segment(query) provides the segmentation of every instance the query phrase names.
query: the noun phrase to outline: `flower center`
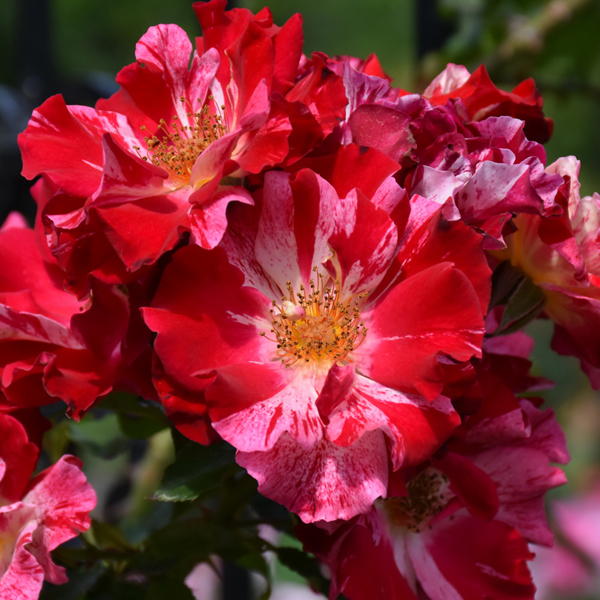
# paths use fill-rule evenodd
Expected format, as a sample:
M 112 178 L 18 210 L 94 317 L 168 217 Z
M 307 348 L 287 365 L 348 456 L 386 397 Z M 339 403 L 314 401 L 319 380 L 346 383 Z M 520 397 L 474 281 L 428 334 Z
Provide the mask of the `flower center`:
M 146 136 L 147 155 L 141 155 L 139 146 L 133 146 L 139 156 L 146 161 L 150 160 L 154 165 L 164 168 L 174 177 L 188 182 L 197 158 L 208 146 L 229 132 L 223 121 L 223 116 L 217 108 L 216 114 L 206 102 L 199 112 L 186 112 L 188 125 L 183 124 L 177 115 L 173 115 L 170 127 L 163 118 L 159 123 L 159 135 Z M 184 105 L 189 103 L 182 96 L 181 101 Z M 209 96 L 208 100 L 212 101 L 213 97 Z M 142 131 L 147 129 L 142 125 Z M 221 111 L 226 108 L 221 106 Z
M 309 283 L 310 291 L 301 284 L 299 293 L 294 292 L 291 282 L 287 282 L 288 297 L 283 296 L 280 306 L 273 300 L 274 308 L 270 311 L 272 319 L 272 333 L 276 339 L 268 338 L 277 343 L 277 355 L 287 368 L 297 363 L 316 363 L 341 361 L 352 351 L 358 347 L 366 335 L 367 329 L 359 318 L 366 302 L 367 293 L 360 294 L 342 302 L 340 296 L 340 282 L 336 281 L 333 286 L 326 286 L 324 276 L 314 267 L 317 280 L 311 279 Z M 266 336 L 265 332 L 259 334 Z
M 442 489 L 447 482 L 447 477 L 438 472 L 427 469 L 416 476 L 406 485 L 408 495 L 400 498 L 388 498 L 380 501 L 389 520 L 392 524 L 405 527 L 418 534 L 423 528 L 423 524 L 441 512 L 448 500 Z

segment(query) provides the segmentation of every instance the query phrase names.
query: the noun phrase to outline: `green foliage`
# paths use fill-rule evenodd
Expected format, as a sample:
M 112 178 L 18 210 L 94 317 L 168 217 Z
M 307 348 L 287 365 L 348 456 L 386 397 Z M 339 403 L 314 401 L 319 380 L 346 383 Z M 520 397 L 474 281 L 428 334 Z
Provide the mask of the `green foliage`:
M 537 317 L 543 310 L 546 299 L 543 290 L 532 282 L 519 268 L 511 265 L 509 261 L 505 261 L 495 269 L 492 281 L 492 294 L 490 304 L 490 308 L 500 304 L 506 304 L 496 335 L 504 335 L 518 331 Z
M 492 277 L 492 290 L 489 309 L 501 304 L 505 304 L 525 277 L 524 273 L 519 269 L 515 267 L 508 261 L 503 261 L 494 271 Z
M 163 480 L 155 494 L 154 499 L 164 501 L 187 501 L 196 499 L 202 494 L 218 487 L 226 474 L 237 471 L 234 463 L 235 449 L 227 443 L 223 442 L 207 447 L 189 441 L 177 455 L 174 463 L 167 468 Z
M 133 548 L 126 539 L 120 529 L 107 523 L 102 523 L 96 520 L 92 520 L 91 528 L 89 532 L 93 538 L 95 546 L 103 550 L 118 552 L 127 552 L 133 550 Z
M 101 404 L 102 409 L 115 411 L 118 418 L 120 429 L 125 436 L 135 439 L 142 439 L 147 438 L 169 427 L 170 423 L 161 407 L 154 403 L 141 400 L 131 394 L 119 393 L 115 393 L 108 396 Z
M 53 427 L 45 434 L 43 441 L 44 450 L 48 453 L 50 461 L 53 463 L 57 462 L 67 451 L 68 446 L 71 441 L 70 436 L 70 427 L 71 423 L 65 419 L 53 425 Z
M 151 580 L 144 600 L 165 600 L 166 598 L 170 598 L 180 600 L 194 600 L 194 596 L 188 587 L 183 583 L 174 579 L 170 579 L 166 577 L 159 577 Z
M 129 445 L 127 439 L 121 435 L 118 423 L 119 419 L 116 413 L 90 412 L 78 423 L 70 421 L 67 435 L 70 441 L 78 443 L 82 448 L 103 459 L 111 459 L 126 451 Z
M 146 600 L 145 588 L 138 584 L 118 578 L 114 577 L 112 573 L 108 572 L 101 577 L 93 588 L 89 592 L 86 597 L 88 600 Z
M 536 285 L 526 276 L 517 286 L 508 303 L 503 313 L 498 333 L 503 334 L 508 334 L 518 331 L 531 322 L 541 313 L 544 307 L 546 300 L 544 293 L 541 288 Z
M 67 569 L 69 580 L 66 584 L 54 585 L 45 582 L 41 598 L 45 600 L 79 600 L 87 597 L 85 594 L 95 586 L 105 570 L 102 566 L 97 566 L 85 570 L 75 569 Z M 63 551 L 60 555 L 63 563 L 66 562 L 64 558 L 65 554 Z M 56 559 L 57 553 L 54 554 Z
M 329 593 L 329 581 L 322 575 L 319 564 L 315 558 L 296 548 L 286 547 L 273 548 L 278 558 L 281 563 L 306 579 L 310 585 L 321 593 L 327 596 Z

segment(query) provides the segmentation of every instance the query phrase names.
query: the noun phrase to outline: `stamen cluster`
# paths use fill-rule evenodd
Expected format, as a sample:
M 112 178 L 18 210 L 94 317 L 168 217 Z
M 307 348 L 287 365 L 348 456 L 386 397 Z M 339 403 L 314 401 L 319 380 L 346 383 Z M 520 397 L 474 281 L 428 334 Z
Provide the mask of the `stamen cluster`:
M 423 523 L 428 522 L 442 510 L 447 503 L 447 499 L 442 490 L 443 484 L 447 482 L 447 477 L 436 471 L 425 470 L 412 479 L 407 485 L 407 496 L 401 497 L 394 497 L 383 500 L 385 510 L 391 522 L 396 525 L 403 526 L 415 533 L 419 533 L 423 527 Z
M 351 352 L 359 346 L 368 332 L 360 317 L 366 301 L 367 293 L 358 294 L 345 301 L 341 299 L 341 284 L 337 279 L 333 285 L 326 285 L 325 277 L 313 266 L 317 279 L 309 281 L 310 292 L 302 285 L 296 294 L 290 281 L 286 282 L 289 296 L 282 296 L 281 305 L 273 301 L 274 308 L 270 310 L 272 321 L 271 333 L 275 335 L 278 350 L 277 355 L 287 368 L 299 362 L 312 363 L 341 361 Z
M 140 153 L 141 147 L 134 147 L 140 157 L 144 160 L 150 160 L 154 165 L 164 168 L 178 179 L 189 179 L 195 163 L 198 157 L 208 146 L 228 133 L 222 114 L 211 110 L 209 103 L 205 103 L 200 111 L 195 112 L 187 111 L 186 115 L 191 125 L 183 125 L 178 116 L 174 114 L 170 127 L 164 119 L 159 120 L 159 128 L 164 134 L 160 139 L 156 134 L 144 138 L 149 154 L 143 157 Z M 190 103 L 182 96 L 181 101 L 183 105 Z M 213 102 L 213 96 L 208 97 L 209 102 Z M 221 111 L 226 108 L 223 104 Z M 147 129 L 142 125 L 142 130 Z

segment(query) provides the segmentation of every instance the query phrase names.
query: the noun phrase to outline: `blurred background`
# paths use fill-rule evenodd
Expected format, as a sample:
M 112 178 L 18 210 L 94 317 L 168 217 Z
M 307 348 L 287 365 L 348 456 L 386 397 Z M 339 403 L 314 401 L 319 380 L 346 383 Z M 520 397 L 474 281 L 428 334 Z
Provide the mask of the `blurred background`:
M 545 100 L 545 114 L 555 120 L 554 136 L 546 146 L 549 164 L 561 156 L 575 154 L 581 161 L 582 196 L 600 189 L 600 0 L 318 0 L 271 0 L 269 4 L 279 25 L 299 10 L 304 16 L 305 54 L 318 50 L 331 54 L 349 54 L 364 58 L 374 51 L 396 86 L 419 92 L 450 62 L 465 64 L 470 71 L 485 63 L 494 83 L 507 91 L 532 75 Z M 31 184 L 19 176 L 21 166 L 16 137 L 25 127 L 32 110 L 52 94 L 63 93 L 67 103 L 91 105 L 116 91 L 115 74 L 125 65 L 134 61 L 135 43 L 151 24 L 178 23 L 192 38 L 201 34 L 190 0 L 0 0 L 0 219 L 11 210 L 21 210 L 32 222 L 35 210 L 28 191 Z M 556 388 L 545 393 L 546 402 L 555 409 L 567 435 L 573 461 L 567 469 L 570 483 L 552 496 L 559 499 L 593 490 L 600 480 L 600 401 L 580 373 L 577 360 L 558 357 L 548 349 L 552 326 L 538 320 L 530 329 L 539 342 L 535 355 L 535 371 L 557 382 Z M 600 587 L 561 590 L 548 584 L 542 598 L 600 598 Z M 256 12 L 267 4 L 261 0 L 234 0 L 229 6 L 246 7 Z M 594 516 L 600 530 L 600 505 Z M 550 567 L 535 574 L 541 579 Z

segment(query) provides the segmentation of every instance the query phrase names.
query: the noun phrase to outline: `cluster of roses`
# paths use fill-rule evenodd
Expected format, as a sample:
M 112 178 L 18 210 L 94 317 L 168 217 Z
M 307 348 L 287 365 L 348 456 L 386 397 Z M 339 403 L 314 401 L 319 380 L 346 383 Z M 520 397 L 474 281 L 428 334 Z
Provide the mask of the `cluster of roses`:
M 61 579 L 47 552 L 86 523 L 82 515 L 94 502 L 73 458 L 66 458 L 23 488 L 37 456 L 17 416 L 61 399 L 76 420 L 112 390 L 128 390 L 161 403 L 173 424 L 187 437 L 204 445 L 223 438 L 237 449 L 237 460 L 259 483 L 259 490 L 300 516 L 299 537 L 331 569 L 331 597 L 450 600 L 533 598 L 535 589 L 526 563 L 534 557 L 527 543 L 552 545 L 543 505 L 544 492 L 566 481 L 561 470 L 548 463 L 569 461 L 564 438 L 551 410 L 541 410 L 537 398 L 516 395 L 541 389 L 548 382 L 530 375 L 532 340 L 520 329 L 538 315 L 555 321 L 554 349 L 579 357 L 594 386 L 600 386 L 600 197 L 579 198 L 578 162 L 570 156 L 548 166 L 542 144 L 550 138 L 553 124 L 542 114 L 542 99 L 529 79 L 509 93 L 495 88 L 482 67 L 472 74 L 452 64 L 419 96 L 392 87 L 376 58 L 303 56 L 301 18 L 297 15 L 279 28 L 268 11 L 225 10 L 226 0 L 194 3 L 203 32 L 194 52 L 186 34 L 176 25 L 153 26 L 138 42 L 135 62 L 118 73 L 119 92 L 95 107 L 69 106 L 57 95 L 38 108 L 19 140 L 26 178 L 41 176 L 32 189 L 40 210 L 33 230 L 13 215 L 0 231 L 1 426 L 10 432 L 0 442 L 0 573 L 0 598 L 8 598 L 16 576 L 56 582 Z M 52 510 L 65 493 L 80 505 L 68 528 Z M 79 494 L 53 483 L 59 472 Z

